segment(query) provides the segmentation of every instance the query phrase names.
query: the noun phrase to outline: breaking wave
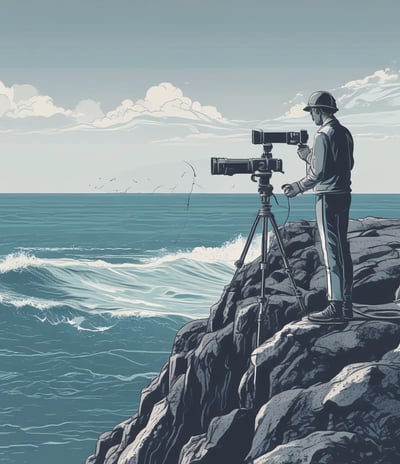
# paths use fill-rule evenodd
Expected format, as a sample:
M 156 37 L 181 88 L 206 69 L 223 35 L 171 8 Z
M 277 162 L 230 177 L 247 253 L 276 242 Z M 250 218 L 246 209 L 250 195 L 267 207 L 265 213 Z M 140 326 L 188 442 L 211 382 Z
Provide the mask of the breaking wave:
M 50 257 L 41 255 L 49 251 L 44 247 L 36 250 L 26 248 L 4 256 L 0 261 L 0 273 L 3 277 L 0 283 L 0 305 L 32 312 L 38 320 L 55 324 L 65 323 L 84 331 L 82 322 L 90 316 L 129 317 L 144 317 L 178 315 L 190 318 L 207 316 L 210 305 L 218 299 L 222 287 L 229 282 L 234 272 L 234 262 L 239 258 L 246 241 L 245 237 L 239 236 L 233 240 L 225 243 L 219 247 L 210 247 L 198 246 L 188 250 L 180 250 L 170 253 L 165 250 L 144 254 L 138 257 L 131 249 L 106 249 L 108 254 L 114 259 L 108 260 L 99 255 L 105 249 L 97 249 L 96 255 L 89 254 L 77 257 Z M 247 261 L 254 259 L 259 255 L 260 237 L 256 236 L 247 253 Z M 106 330 L 110 325 L 110 320 L 103 324 L 94 324 L 97 330 Z M 114 263 L 116 257 L 121 261 Z M 35 310 L 43 313 L 36 315 Z M 123 257 L 119 254 L 123 250 Z M 208 289 L 205 295 L 204 288 Z

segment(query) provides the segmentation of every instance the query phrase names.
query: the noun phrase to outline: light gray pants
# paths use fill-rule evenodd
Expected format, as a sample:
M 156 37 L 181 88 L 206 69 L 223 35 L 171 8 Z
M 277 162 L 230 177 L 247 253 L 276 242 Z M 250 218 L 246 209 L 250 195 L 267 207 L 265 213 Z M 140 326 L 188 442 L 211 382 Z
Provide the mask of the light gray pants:
M 347 239 L 347 233 L 351 200 L 351 194 L 347 193 L 341 194 L 326 193 L 322 194 L 317 194 L 316 203 L 316 216 L 317 224 L 320 236 L 327 280 L 327 292 L 329 301 L 338 301 L 351 300 L 353 281 L 353 266 L 349 246 Z

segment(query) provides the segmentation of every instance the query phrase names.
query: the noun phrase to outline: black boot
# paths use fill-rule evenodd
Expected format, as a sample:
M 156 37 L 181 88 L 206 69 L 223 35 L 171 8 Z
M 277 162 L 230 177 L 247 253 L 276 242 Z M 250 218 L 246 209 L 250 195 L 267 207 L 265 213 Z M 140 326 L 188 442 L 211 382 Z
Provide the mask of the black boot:
M 329 324 L 330 323 L 343 323 L 344 321 L 342 310 L 342 301 L 331 301 L 328 307 L 323 310 L 319 312 L 315 312 L 308 315 L 308 319 L 313 322 Z

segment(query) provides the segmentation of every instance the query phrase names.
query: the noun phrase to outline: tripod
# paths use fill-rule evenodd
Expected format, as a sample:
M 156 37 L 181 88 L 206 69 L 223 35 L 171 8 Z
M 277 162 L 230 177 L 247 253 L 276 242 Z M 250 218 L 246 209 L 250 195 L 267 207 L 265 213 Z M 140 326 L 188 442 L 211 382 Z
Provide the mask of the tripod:
M 262 218 L 261 263 L 260 261 L 261 279 L 261 292 L 258 301 L 259 307 L 257 321 L 257 330 L 256 349 L 262 342 L 262 335 L 261 330 L 264 311 L 265 306 L 268 299 L 266 295 L 265 286 L 265 275 L 267 268 L 268 248 L 268 223 L 270 223 L 275 234 L 276 241 L 284 264 L 284 269 L 288 276 L 302 314 L 306 313 L 301 293 L 296 284 L 285 251 L 278 227 L 272 210 L 272 206 L 270 200 L 273 193 L 273 187 L 270 183 L 272 171 L 269 166 L 273 166 L 272 159 L 272 144 L 263 144 L 264 149 L 262 157 L 265 161 L 264 165 L 266 169 L 261 169 L 252 174 L 251 179 L 259 184 L 258 190 L 262 206 L 259 210 L 254 221 L 242 252 L 239 259 L 235 262 L 236 270 L 231 282 L 233 284 L 244 262 L 258 225 Z M 257 374 L 257 367 L 255 364 L 254 379 L 255 392 L 256 392 Z

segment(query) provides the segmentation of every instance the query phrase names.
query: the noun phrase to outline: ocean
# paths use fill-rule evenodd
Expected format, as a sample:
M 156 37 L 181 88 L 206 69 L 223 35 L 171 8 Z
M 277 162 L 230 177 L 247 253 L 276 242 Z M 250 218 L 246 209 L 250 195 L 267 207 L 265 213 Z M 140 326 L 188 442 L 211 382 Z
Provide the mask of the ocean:
M 188 319 L 208 317 L 210 305 L 217 301 L 224 285 L 229 283 L 235 269 L 233 263 L 239 257 L 260 204 L 258 195 L 168 194 L 0 194 L 0 463 L 19 464 L 80 464 L 93 452 L 99 435 L 136 412 L 142 390 L 159 371 L 168 358 L 176 332 Z M 398 217 L 400 195 L 372 195 L 353 195 L 351 217 Z M 314 195 L 302 195 L 292 200 L 288 221 L 314 218 Z M 288 207 L 285 197 L 277 195 L 278 204 L 272 198 L 273 210 L 279 226 L 287 219 Z M 259 230 L 248 253 L 248 260 L 256 258 L 261 250 Z

